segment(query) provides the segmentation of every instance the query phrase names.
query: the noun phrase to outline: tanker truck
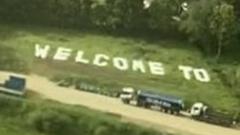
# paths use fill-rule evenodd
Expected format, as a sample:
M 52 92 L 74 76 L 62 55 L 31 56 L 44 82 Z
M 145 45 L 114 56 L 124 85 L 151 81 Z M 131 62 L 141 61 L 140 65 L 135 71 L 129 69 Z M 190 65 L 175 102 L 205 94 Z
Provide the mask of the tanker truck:
M 122 92 L 120 95 L 121 100 L 126 104 L 130 104 L 134 102 L 136 106 L 148 108 L 156 107 L 165 112 L 168 112 L 172 114 L 179 114 L 182 109 L 183 111 L 184 105 L 183 100 L 179 98 L 163 94 L 158 93 L 154 93 L 147 91 L 139 90 L 137 91 L 132 88 L 123 88 Z
M 182 99 L 180 98 L 160 93 L 155 93 L 144 90 L 138 90 L 136 91 L 135 89 L 128 87 L 130 88 L 123 88 L 120 97 L 123 103 L 128 104 L 133 104 L 140 107 L 150 108 L 157 107 L 164 112 L 170 113 L 173 114 L 180 114 L 181 111 L 181 116 L 189 117 L 190 118 L 201 121 L 214 124 L 228 127 L 232 125 L 233 121 L 233 119 L 227 115 L 223 114 L 224 113 L 214 111 L 211 109 L 205 104 L 201 102 L 197 102 L 193 104 L 190 108 L 184 108 L 184 103 Z M 184 110 L 188 110 L 189 111 L 184 111 Z

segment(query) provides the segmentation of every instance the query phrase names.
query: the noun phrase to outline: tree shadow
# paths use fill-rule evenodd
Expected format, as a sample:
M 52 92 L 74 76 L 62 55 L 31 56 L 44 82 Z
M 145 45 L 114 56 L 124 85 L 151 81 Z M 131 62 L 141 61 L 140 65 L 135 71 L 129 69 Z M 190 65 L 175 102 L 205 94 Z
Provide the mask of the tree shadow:
M 239 65 L 240 63 L 240 47 L 238 42 L 237 44 L 229 46 L 229 47 L 224 50 L 223 54 L 220 59 L 219 62 L 219 63 L 226 64 L 235 65 Z
M 0 29 L 0 40 L 3 41 L 11 38 L 16 37 L 16 30 L 11 27 L 11 26 L 7 24 L 2 24 L 1 22 Z

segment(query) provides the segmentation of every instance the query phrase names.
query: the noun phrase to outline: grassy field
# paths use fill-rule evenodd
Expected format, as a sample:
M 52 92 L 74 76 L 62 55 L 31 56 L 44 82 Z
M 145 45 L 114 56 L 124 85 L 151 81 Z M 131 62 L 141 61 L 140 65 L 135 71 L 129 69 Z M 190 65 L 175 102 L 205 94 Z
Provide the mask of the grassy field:
M 127 123 L 122 121 L 120 116 L 112 114 L 107 114 L 102 112 L 96 111 L 83 107 L 78 106 L 66 105 L 52 101 L 44 100 L 40 98 L 31 98 L 21 99 L 7 96 L 0 94 L 0 108 L 1 106 L 0 115 L 0 122 L 1 120 L 0 133 L 2 135 L 21 135 L 19 134 L 28 135 L 64 135 L 68 134 L 75 135 L 108 135 L 112 134 L 117 135 L 123 135 L 121 134 L 130 135 L 167 135 L 169 134 L 159 131 L 157 132 L 151 129 L 145 128 L 132 124 Z
M 1 135 L 18 135 L 22 134 L 27 135 L 44 135 L 40 133 L 37 133 L 39 132 L 29 130 L 29 128 L 26 132 L 26 129 L 23 128 L 18 125 L 14 125 L 13 123 L 7 122 L 1 118 L 0 117 L 1 121 L 1 125 L 4 125 L 0 127 L 0 131 Z
M 219 77 L 219 75 L 216 71 L 223 69 L 220 67 L 235 68 L 239 67 L 239 63 L 231 64 L 226 63 L 222 64 L 217 64 L 210 59 L 200 53 L 200 51 L 187 43 L 178 41 L 162 39 L 160 35 L 157 39 L 146 38 L 146 39 L 136 37 L 124 36 L 110 35 L 100 32 L 66 30 L 62 30 L 51 28 L 46 28 L 29 26 L 3 25 L 0 25 L 0 44 L 14 48 L 17 52 L 17 56 L 26 62 L 31 72 L 47 76 L 51 78 L 61 75 L 64 76 L 74 76 L 97 82 L 109 84 L 114 84 L 122 86 L 131 86 L 143 89 L 153 90 L 182 97 L 188 104 L 198 101 L 204 102 L 219 110 L 232 113 L 232 114 L 240 111 L 240 100 L 236 95 L 235 89 L 226 86 Z M 76 64 L 74 62 L 74 54 L 68 62 L 55 62 L 51 59 L 43 60 L 37 60 L 34 56 L 34 48 L 36 43 L 43 45 L 49 44 L 53 49 L 60 46 L 74 49 L 75 53 L 78 50 L 82 50 L 86 52 L 86 58 L 92 58 L 95 53 L 103 53 L 108 55 L 111 57 L 117 56 L 124 57 L 130 60 L 133 59 L 142 59 L 146 61 L 150 60 L 162 62 L 164 64 L 167 74 L 164 76 L 155 76 L 148 73 L 142 74 L 130 71 L 123 72 L 116 69 L 111 66 L 104 68 L 99 68 L 92 65 Z M 184 79 L 182 73 L 178 70 L 178 66 L 183 64 L 199 68 L 203 68 L 207 69 L 211 76 L 211 83 L 204 83 L 194 80 L 188 81 Z M 51 51 L 51 55 L 55 52 Z

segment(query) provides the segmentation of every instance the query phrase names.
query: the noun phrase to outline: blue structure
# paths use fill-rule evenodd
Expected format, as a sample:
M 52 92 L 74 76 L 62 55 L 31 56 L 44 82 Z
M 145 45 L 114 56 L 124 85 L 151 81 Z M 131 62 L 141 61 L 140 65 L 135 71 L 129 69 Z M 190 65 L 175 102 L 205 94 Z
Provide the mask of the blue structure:
M 26 88 L 26 79 L 21 77 L 11 76 L 10 76 L 8 80 L 6 80 L 4 84 L 3 84 L 1 88 L 0 86 L 0 91 L 5 93 L 10 94 L 22 96 L 25 94 Z
M 140 92 L 139 91 L 137 100 L 138 106 L 143 106 L 147 108 L 149 108 L 151 106 L 158 106 L 164 110 L 165 111 L 170 111 L 172 113 L 177 112 L 175 113 L 179 113 L 184 107 L 184 103 L 182 99 L 175 97 L 162 94 L 153 93 L 147 92 Z
M 12 76 L 10 76 L 10 79 L 5 82 L 5 88 L 6 88 L 18 91 L 23 91 L 25 88 L 26 84 L 26 80 L 23 78 Z

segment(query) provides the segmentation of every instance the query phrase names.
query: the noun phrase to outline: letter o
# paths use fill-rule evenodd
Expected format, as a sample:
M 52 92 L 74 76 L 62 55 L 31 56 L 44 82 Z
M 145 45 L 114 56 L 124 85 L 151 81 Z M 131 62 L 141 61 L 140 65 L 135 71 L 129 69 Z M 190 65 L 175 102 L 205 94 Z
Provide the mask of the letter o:
M 198 81 L 205 82 L 210 82 L 210 78 L 206 70 L 204 69 L 194 69 L 193 71 L 195 76 Z
M 113 63 L 114 67 L 116 67 L 118 69 L 124 71 L 129 69 L 127 68 L 129 68 L 127 59 L 119 57 L 115 57 L 114 59 L 113 57 Z

